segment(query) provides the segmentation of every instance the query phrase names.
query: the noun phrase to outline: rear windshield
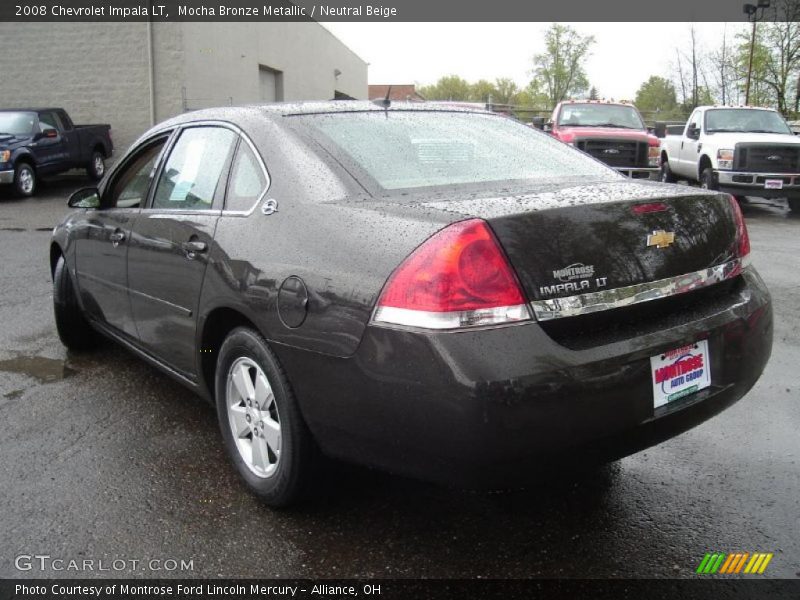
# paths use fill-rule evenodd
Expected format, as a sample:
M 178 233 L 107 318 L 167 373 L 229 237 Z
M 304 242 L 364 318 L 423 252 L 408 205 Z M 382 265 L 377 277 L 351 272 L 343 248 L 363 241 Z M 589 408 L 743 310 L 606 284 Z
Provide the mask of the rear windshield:
M 712 109 L 706 111 L 705 123 L 706 127 L 706 133 L 725 132 L 777 133 L 782 134 L 792 134 L 791 130 L 781 116 L 774 111 L 747 109 Z
M 19 135 L 28 135 L 32 134 L 34 125 L 36 122 L 36 114 L 31 112 L 16 112 L 9 111 L 5 112 L 0 112 L 0 135 L 4 134 Z
M 323 135 L 386 190 L 521 180 L 559 180 L 576 178 L 611 179 L 618 177 L 616 173 L 578 151 L 548 136 L 507 118 L 474 113 L 407 111 L 336 113 L 302 117 L 315 133 Z

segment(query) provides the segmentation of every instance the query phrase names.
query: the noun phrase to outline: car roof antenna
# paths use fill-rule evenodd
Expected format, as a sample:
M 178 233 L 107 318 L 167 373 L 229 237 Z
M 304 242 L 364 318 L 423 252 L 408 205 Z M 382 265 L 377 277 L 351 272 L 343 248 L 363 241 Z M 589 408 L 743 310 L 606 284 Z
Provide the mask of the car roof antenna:
M 389 85 L 385 98 L 381 100 L 374 102 L 385 109 L 388 109 L 391 105 L 390 95 L 393 86 Z

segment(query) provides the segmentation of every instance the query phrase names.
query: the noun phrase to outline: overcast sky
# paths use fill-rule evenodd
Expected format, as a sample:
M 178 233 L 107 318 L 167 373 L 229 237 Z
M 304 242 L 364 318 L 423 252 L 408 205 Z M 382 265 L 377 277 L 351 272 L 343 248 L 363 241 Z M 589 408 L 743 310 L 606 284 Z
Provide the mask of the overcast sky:
M 457 74 L 470 81 L 510 77 L 522 87 L 531 79 L 532 56 L 544 50 L 543 34 L 550 23 L 338 23 L 322 23 L 369 64 L 369 84 L 408 83 L 431 84 L 444 75 Z M 633 99 L 640 84 L 651 75 L 670 76 L 675 62 L 675 48 L 689 49 L 689 23 L 570 23 L 580 33 L 594 35 L 597 41 L 587 62 L 587 73 L 591 84 L 596 86 L 604 98 Z M 748 25 L 744 23 L 696 23 L 695 28 L 701 47 L 710 50 L 718 46 L 725 30 L 730 38 Z

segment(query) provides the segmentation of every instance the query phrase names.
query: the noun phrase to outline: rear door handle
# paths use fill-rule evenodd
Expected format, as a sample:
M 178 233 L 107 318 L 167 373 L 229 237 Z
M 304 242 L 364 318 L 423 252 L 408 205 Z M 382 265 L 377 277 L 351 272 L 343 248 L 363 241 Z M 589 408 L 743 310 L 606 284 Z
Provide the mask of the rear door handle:
M 181 247 L 185 252 L 188 259 L 192 260 L 196 257 L 197 253 L 203 253 L 207 251 L 208 247 L 205 242 L 193 240 L 182 243 Z
M 114 247 L 116 247 L 125 240 L 125 233 L 120 230 L 115 230 L 109 237 L 111 242 Z

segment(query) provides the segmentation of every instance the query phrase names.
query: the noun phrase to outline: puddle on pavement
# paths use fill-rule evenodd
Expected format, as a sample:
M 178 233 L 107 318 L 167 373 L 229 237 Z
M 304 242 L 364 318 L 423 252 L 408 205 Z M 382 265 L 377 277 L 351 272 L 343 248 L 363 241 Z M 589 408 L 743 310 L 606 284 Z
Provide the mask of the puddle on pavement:
M 48 383 L 58 381 L 75 374 L 75 370 L 67 366 L 66 361 L 62 359 L 53 359 L 37 356 L 22 356 L 11 359 L 0 360 L 0 372 L 5 372 L 21 374 L 37 379 L 40 383 Z

